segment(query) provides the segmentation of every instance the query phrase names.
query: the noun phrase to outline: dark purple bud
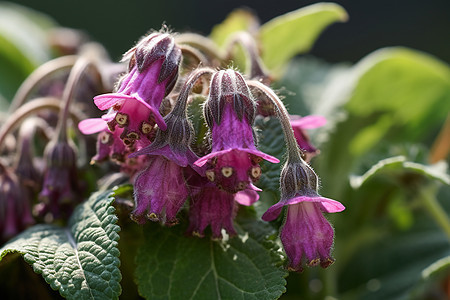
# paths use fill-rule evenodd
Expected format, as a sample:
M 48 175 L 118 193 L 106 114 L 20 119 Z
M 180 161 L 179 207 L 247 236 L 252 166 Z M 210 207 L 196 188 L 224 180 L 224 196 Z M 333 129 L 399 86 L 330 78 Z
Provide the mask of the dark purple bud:
M 257 150 L 253 127 L 254 111 L 254 103 L 247 86 L 241 75 L 233 70 L 215 72 L 211 83 L 210 94 L 205 104 L 204 113 L 211 131 L 212 145 L 212 152 L 196 161 L 195 164 L 200 167 L 206 165 L 206 175 L 208 179 L 226 192 L 235 193 L 247 189 L 252 182 L 256 182 L 262 173 L 258 163 L 264 159 L 278 164 L 278 159 L 262 152 Z
M 180 49 L 175 43 L 174 39 L 170 34 L 166 33 L 154 32 L 143 38 L 139 41 L 137 45 L 127 52 L 124 56 L 124 60 L 130 60 L 129 65 L 130 72 L 136 66 L 140 73 L 142 73 L 153 64 L 157 61 L 161 61 L 160 71 L 157 80 L 158 84 L 167 81 L 165 95 L 169 94 L 175 84 L 178 74 L 178 70 L 182 55 Z
M 255 114 L 256 104 L 244 79 L 240 73 L 231 69 L 218 71 L 214 74 L 211 81 L 209 97 L 205 103 L 204 113 L 209 127 L 213 126 L 212 121 L 220 125 L 226 105 L 231 105 L 240 122 L 244 115 L 246 120 L 249 124 L 253 124 Z
M 42 216 L 50 213 L 53 218 L 67 217 L 80 199 L 80 197 L 77 193 L 79 187 L 78 183 L 76 163 L 76 156 L 74 148 L 66 142 L 50 142 L 45 151 L 46 163 L 46 168 L 44 176 L 43 189 L 38 197 L 42 204 L 37 206 L 37 213 Z
M 32 218 L 29 199 L 23 192 L 23 187 L 20 186 L 18 179 L 15 175 L 0 164 L 0 241 L 5 241 L 23 230 L 30 224 L 34 223 L 34 219 Z

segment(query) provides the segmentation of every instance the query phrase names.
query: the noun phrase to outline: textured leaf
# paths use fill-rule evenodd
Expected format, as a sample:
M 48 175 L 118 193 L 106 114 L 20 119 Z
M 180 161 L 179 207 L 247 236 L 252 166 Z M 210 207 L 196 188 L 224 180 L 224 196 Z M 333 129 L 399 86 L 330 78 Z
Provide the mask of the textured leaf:
M 113 198 L 109 197 L 109 192 L 92 195 L 89 200 L 77 207 L 69 221 L 68 227 L 64 228 L 52 225 L 37 225 L 27 230 L 9 242 L 0 249 L 1 259 L 10 253 L 18 252 L 23 256 L 24 260 L 32 266 L 35 272 L 42 275 L 52 288 L 59 291 L 61 295 L 69 299 L 117 299 L 121 291 L 120 283 L 121 275 L 119 269 L 119 252 L 117 245 L 119 227 L 115 224 L 117 219 L 114 213 L 114 209 L 111 205 Z
M 283 155 L 285 152 L 285 144 L 283 131 L 280 123 L 278 119 L 274 117 L 270 118 L 258 118 L 255 123 L 255 125 L 258 129 L 260 134 L 259 133 L 258 147 L 261 151 L 276 157 L 281 161 L 277 164 L 271 163 L 265 161 L 261 162 L 262 176 L 256 185 L 265 191 L 279 192 L 279 180 Z
M 274 70 L 283 66 L 292 58 L 297 54 L 306 52 L 310 49 L 320 33 L 329 25 L 337 21 L 346 21 L 348 17 L 346 11 L 339 5 L 332 3 L 320 3 L 308 6 L 275 18 L 261 26 L 260 33 L 260 40 L 262 47 L 262 58 L 266 66 L 270 69 Z
M 269 225 L 258 221 L 252 221 L 236 227 L 239 235 L 226 241 L 213 241 L 207 238 L 184 237 L 181 227 L 163 228 L 158 225 L 150 224 L 144 228 L 145 244 L 138 250 L 136 276 L 140 294 L 148 299 L 277 299 L 285 290 L 286 283 L 284 277 L 288 274 L 279 267 L 281 263 L 280 256 L 274 253 L 274 244 L 264 239 L 274 231 Z

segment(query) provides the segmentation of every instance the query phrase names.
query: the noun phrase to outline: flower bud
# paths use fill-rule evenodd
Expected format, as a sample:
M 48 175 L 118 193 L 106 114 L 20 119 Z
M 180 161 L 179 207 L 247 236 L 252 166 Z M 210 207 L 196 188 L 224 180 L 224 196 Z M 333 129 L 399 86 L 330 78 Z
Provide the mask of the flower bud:
M 215 183 L 218 188 L 230 193 L 236 193 L 247 189 L 252 182 L 256 182 L 262 173 L 258 163 L 264 159 L 278 164 L 279 160 L 258 150 L 255 144 L 256 140 L 253 125 L 255 113 L 255 103 L 243 78 L 239 73 L 233 70 L 215 72 L 212 78 L 209 96 L 204 107 L 204 114 L 211 131 L 212 143 L 212 152 L 194 163 L 200 167 L 206 164 L 206 175 L 209 180 Z

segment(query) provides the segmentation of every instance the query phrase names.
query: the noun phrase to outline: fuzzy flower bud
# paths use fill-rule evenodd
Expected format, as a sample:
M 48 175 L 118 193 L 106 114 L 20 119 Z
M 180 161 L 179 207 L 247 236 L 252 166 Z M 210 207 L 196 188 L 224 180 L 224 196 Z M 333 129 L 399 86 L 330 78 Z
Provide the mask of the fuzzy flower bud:
M 74 148 L 66 142 L 50 142 L 45 151 L 46 163 L 46 168 L 44 176 L 43 189 L 39 196 L 41 202 L 37 207 L 37 211 L 40 216 L 49 213 L 55 218 L 69 215 L 73 207 L 79 199 L 76 195 L 76 191 L 78 187 L 78 183 L 76 163 L 76 156 Z
M 194 163 L 200 167 L 206 165 L 206 175 L 208 179 L 221 189 L 230 193 L 235 193 L 248 189 L 252 182 L 256 182 L 260 178 L 261 172 L 259 162 L 264 159 L 278 164 L 278 159 L 262 152 L 257 149 L 255 144 L 256 140 L 253 125 L 255 114 L 255 102 L 243 77 L 237 72 L 232 69 L 215 73 L 211 81 L 210 93 L 204 107 L 205 118 L 211 130 L 212 144 L 212 152 Z

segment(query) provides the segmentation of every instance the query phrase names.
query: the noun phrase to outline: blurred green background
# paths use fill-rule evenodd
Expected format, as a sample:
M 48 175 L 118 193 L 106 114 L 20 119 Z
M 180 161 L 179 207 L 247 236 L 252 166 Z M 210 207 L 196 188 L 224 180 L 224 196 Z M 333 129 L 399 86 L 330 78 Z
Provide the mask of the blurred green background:
M 234 0 L 221 1 L 199 0 L 184 1 L 180 0 L 150 1 L 129 0 L 125 1 L 86 0 L 72 1 L 48 0 L 21 0 L 12 2 L 24 5 L 50 15 L 62 26 L 80 29 L 88 33 L 92 39 L 101 42 L 110 52 L 112 59 L 118 59 L 136 40 L 150 29 L 159 29 L 164 22 L 176 31 L 192 31 L 208 35 L 213 25 L 220 23 L 234 8 L 247 7 L 253 10 L 263 23 L 282 14 L 319 1 L 289 0 L 282 1 Z M 340 0 L 334 2 L 343 6 L 351 17 L 347 23 L 333 25 L 320 36 L 310 53 L 329 62 L 339 62 L 346 61 L 355 62 L 376 49 L 388 46 L 405 46 L 429 53 L 445 61 L 450 63 L 450 43 L 448 39 L 450 26 L 450 0 L 395 0 L 362 1 Z

